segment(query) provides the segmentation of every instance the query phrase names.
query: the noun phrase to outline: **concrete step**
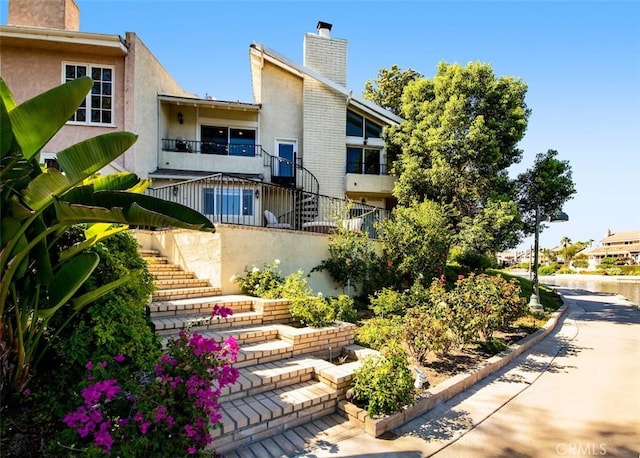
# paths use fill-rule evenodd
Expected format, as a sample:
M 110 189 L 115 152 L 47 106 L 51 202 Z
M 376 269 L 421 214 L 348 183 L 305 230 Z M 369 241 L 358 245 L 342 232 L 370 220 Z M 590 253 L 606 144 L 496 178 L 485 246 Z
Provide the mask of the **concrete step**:
M 270 391 L 221 403 L 222 413 L 222 426 L 211 431 L 216 452 L 221 453 L 241 447 L 252 442 L 261 440 L 307 422 L 335 412 L 337 392 L 321 382 L 310 380 Z
M 156 317 L 152 318 L 152 322 L 158 335 L 165 336 L 177 334 L 179 331 L 188 327 L 193 332 L 199 332 L 209 330 L 221 329 L 234 327 L 251 326 L 257 325 L 262 323 L 262 313 L 253 311 L 235 313 L 227 318 L 215 318 L 208 322 L 209 315 L 205 314 L 186 314 Z
M 224 388 L 219 398 L 219 403 L 250 396 L 310 380 L 314 377 L 315 371 L 332 364 L 321 359 L 309 356 L 303 356 L 280 360 L 257 365 L 247 366 L 239 369 L 240 377 L 235 384 Z
M 217 287 L 207 286 L 203 286 L 201 287 L 177 288 L 158 290 L 153 293 L 152 297 L 152 301 L 162 301 L 184 299 L 200 298 L 204 297 L 221 295 L 222 293 L 221 289 Z
M 193 288 L 210 286 L 209 280 L 202 280 L 195 278 L 172 278 L 168 279 L 164 278 L 162 279 L 157 279 L 153 282 L 158 290 L 170 289 L 189 288 Z
M 223 306 L 230 308 L 236 313 L 253 311 L 253 298 L 248 296 L 236 295 L 216 295 L 214 296 L 209 296 L 194 298 L 167 300 L 160 300 L 152 302 L 148 307 L 152 319 L 164 317 L 201 314 L 201 316 L 208 317 L 216 305 Z
M 242 346 L 255 343 L 277 339 L 280 327 L 276 325 L 257 325 L 259 326 L 235 327 L 228 329 L 201 332 L 201 334 L 206 337 L 215 339 L 217 342 L 221 342 L 231 337 L 235 339 L 238 345 Z

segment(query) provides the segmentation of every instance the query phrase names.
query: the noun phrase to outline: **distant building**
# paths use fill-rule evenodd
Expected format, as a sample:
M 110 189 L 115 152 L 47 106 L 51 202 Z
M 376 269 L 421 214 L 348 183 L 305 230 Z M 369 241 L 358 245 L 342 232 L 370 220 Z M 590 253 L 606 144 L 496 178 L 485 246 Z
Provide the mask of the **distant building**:
M 631 265 L 640 263 L 640 230 L 614 233 L 609 230 L 607 236 L 601 240 L 601 246 L 592 248 L 587 248 L 579 253 L 588 256 L 589 265 L 589 269 L 595 269 L 597 265 L 601 263 L 604 258 L 611 257 L 617 258 L 621 264 L 626 264 Z

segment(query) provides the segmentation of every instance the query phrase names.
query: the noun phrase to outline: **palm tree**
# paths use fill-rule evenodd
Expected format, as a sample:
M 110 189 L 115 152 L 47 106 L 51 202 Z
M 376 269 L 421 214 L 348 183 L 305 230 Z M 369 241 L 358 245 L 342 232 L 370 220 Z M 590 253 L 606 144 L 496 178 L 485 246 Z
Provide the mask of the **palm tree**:
M 74 315 L 98 298 L 128 281 L 130 277 L 125 277 L 84 294 L 77 293 L 99 263 L 98 255 L 84 251 L 102 240 L 133 225 L 177 227 L 213 231 L 213 225 L 206 217 L 186 207 L 141 194 L 150 183 L 129 173 L 96 177 L 95 173 L 126 151 L 137 139 L 136 135 L 126 132 L 109 133 L 83 141 L 56 154 L 63 173 L 53 168 L 41 169 L 38 160 L 41 150 L 70 118 L 93 85 L 92 78 L 85 77 L 71 81 L 17 105 L 4 81 L 0 77 L 0 216 L 1 220 L 0 263 L 0 404 L 10 393 L 21 393 L 38 364 L 64 324 L 52 330 L 49 326 L 52 317 L 63 307 L 68 307 Z M 56 243 L 68 228 L 79 223 L 89 224 L 84 241 L 60 252 Z
M 569 264 L 568 259 L 567 246 L 571 243 L 571 239 L 569 237 L 565 236 L 560 239 L 560 243 L 563 247 L 563 260 L 566 266 Z

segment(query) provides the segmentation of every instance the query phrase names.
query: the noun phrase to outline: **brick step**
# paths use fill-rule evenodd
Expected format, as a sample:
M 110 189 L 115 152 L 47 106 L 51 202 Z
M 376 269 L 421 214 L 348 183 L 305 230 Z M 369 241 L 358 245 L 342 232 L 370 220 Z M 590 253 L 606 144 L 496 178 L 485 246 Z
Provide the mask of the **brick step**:
M 222 426 L 212 430 L 213 442 L 216 452 L 222 453 L 282 432 L 288 429 L 335 412 L 337 391 L 320 382 L 310 380 L 282 388 L 278 388 L 268 393 L 262 393 L 233 400 L 222 403 Z
M 193 332 L 200 332 L 202 331 L 256 325 L 262 323 L 262 313 L 253 311 L 235 313 L 227 318 L 215 318 L 206 324 L 201 321 L 208 318 L 208 314 L 202 314 L 180 315 L 156 317 L 151 319 L 157 335 L 164 336 L 173 335 L 188 327 Z
M 236 383 L 223 389 L 218 402 L 224 402 L 281 388 L 313 379 L 315 371 L 333 364 L 311 356 L 297 357 L 239 368 L 240 376 Z
M 248 312 L 253 310 L 253 300 L 250 296 L 232 295 L 216 295 L 196 298 L 167 300 L 160 300 L 152 302 L 148 307 L 150 314 L 153 319 L 163 317 L 183 315 L 193 315 L 198 314 L 208 317 L 215 306 L 215 305 L 224 306 L 232 309 L 235 313 Z
M 147 264 L 167 264 L 168 262 L 168 258 L 163 256 L 142 256 L 143 260 L 147 262 Z
M 259 326 L 237 327 L 226 329 L 202 332 L 202 335 L 214 339 L 218 342 L 221 342 L 232 336 L 240 346 L 278 339 L 279 327 L 275 325 L 257 325 Z
M 140 248 L 138 251 L 142 257 L 152 257 L 161 255 L 159 250 L 151 249 L 144 249 Z
M 237 361 L 233 364 L 235 368 L 240 368 L 291 358 L 293 355 L 293 344 L 277 339 L 265 341 L 259 343 L 242 346 L 237 355 Z
M 189 279 L 196 278 L 194 272 L 187 272 L 180 270 L 169 270 L 165 271 L 151 272 L 155 279 L 156 280 L 162 280 L 183 279 Z
M 210 286 L 209 280 L 203 280 L 195 278 L 174 278 L 168 279 L 165 278 L 161 279 L 155 279 L 154 284 L 158 290 L 170 289 L 202 287 Z
M 152 298 L 153 301 L 162 301 L 184 299 L 200 298 L 205 297 L 221 295 L 222 293 L 221 289 L 217 287 L 207 286 L 206 287 L 180 288 L 158 290 L 153 293 Z
M 184 272 L 181 266 L 173 264 L 161 264 L 155 263 L 157 264 L 148 264 L 148 268 L 149 272 L 155 275 L 156 274 L 167 272 Z

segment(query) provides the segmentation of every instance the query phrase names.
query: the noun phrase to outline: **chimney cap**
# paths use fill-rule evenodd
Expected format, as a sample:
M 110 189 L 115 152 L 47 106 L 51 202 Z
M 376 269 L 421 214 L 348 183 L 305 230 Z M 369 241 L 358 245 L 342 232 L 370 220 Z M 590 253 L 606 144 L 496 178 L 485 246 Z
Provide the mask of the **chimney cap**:
M 328 31 L 331 31 L 332 27 L 332 24 L 327 22 L 319 21 L 317 24 L 317 29 L 319 30 L 324 29 L 328 29 Z

